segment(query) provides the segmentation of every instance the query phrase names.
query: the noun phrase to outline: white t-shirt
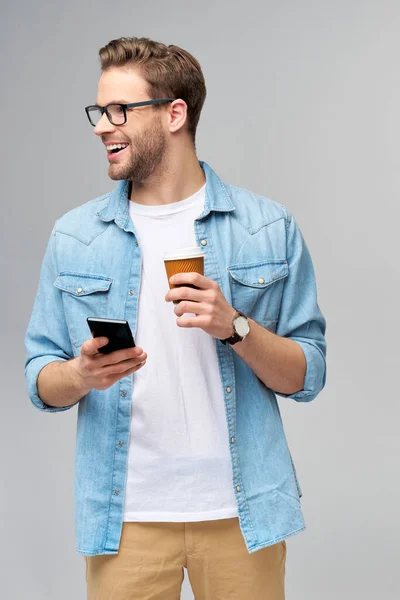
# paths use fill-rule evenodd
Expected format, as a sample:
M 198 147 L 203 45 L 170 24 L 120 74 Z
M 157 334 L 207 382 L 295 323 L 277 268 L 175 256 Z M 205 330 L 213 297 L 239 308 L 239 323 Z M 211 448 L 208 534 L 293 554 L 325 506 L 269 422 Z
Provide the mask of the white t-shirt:
M 133 375 L 133 386 L 129 450 L 124 512 L 124 521 L 149 521 L 182 522 L 223 519 L 238 516 L 233 481 L 225 407 L 214 339 L 199 328 L 178 328 L 173 303 L 164 301 L 169 287 L 163 259 L 164 252 L 197 245 L 194 230 L 194 220 L 204 211 L 205 185 L 196 194 L 182 201 L 162 206 L 145 206 L 129 201 L 129 209 L 141 249 L 143 265 L 139 300 L 138 323 L 135 341 L 148 355 L 146 365 Z

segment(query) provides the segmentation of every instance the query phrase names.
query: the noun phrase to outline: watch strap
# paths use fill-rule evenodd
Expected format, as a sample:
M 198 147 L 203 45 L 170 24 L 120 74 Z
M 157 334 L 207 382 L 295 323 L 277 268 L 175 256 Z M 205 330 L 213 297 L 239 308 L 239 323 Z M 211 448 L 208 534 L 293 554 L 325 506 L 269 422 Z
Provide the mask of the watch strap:
M 234 335 L 224 340 L 219 340 L 224 344 L 228 344 L 232 345 L 238 342 L 242 341 L 242 337 L 237 333 L 235 331 Z

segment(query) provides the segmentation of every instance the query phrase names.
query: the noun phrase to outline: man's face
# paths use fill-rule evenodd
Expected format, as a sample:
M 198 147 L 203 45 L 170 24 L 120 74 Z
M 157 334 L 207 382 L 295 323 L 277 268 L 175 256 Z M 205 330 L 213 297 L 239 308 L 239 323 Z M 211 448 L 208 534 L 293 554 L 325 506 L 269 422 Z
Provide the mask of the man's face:
M 107 146 L 121 143 L 129 145 L 125 148 L 116 153 L 106 151 L 109 162 L 108 176 L 114 180 L 126 179 L 138 184 L 146 181 L 149 177 L 162 162 L 167 147 L 167 134 L 163 127 L 162 115 L 165 115 L 164 111 L 154 110 L 151 106 L 127 109 L 127 122 L 119 127 L 110 123 L 105 113 L 94 129 L 95 134 L 101 137 L 103 143 Z M 147 89 L 147 82 L 131 68 L 113 68 L 103 73 L 100 78 L 96 103 L 100 106 L 105 106 L 111 103 L 117 103 L 126 104 L 150 99 Z

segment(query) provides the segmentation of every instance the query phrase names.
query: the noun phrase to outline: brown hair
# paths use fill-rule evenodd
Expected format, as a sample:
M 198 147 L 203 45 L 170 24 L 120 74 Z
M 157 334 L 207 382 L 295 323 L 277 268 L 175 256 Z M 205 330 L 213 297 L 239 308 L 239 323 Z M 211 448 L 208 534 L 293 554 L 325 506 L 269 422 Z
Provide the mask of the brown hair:
M 185 100 L 187 106 L 187 112 L 188 130 L 194 142 L 197 127 L 206 95 L 205 81 L 200 64 L 190 53 L 177 46 L 156 42 L 147 38 L 123 37 L 112 41 L 99 50 L 102 72 L 114 67 L 131 65 L 137 67 L 142 77 L 147 81 L 150 99 L 165 97 Z M 154 109 L 159 109 L 164 105 L 155 105 Z

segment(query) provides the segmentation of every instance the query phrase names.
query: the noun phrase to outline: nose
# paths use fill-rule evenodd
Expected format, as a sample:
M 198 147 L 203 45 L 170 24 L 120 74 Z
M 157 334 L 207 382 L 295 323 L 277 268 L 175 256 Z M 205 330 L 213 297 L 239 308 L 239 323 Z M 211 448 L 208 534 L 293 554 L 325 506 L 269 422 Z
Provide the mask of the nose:
M 94 128 L 94 133 L 98 136 L 100 136 L 106 133 L 110 133 L 115 132 L 116 129 L 114 125 L 110 123 L 105 113 L 103 113 L 103 114 Z

